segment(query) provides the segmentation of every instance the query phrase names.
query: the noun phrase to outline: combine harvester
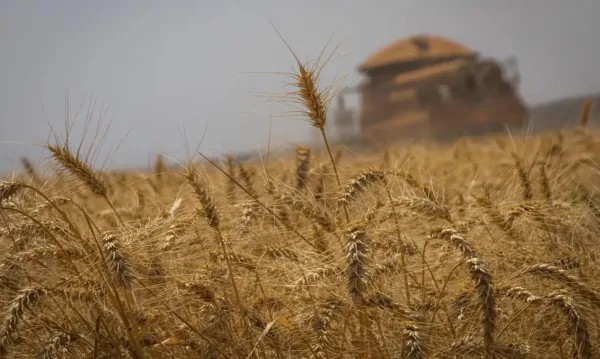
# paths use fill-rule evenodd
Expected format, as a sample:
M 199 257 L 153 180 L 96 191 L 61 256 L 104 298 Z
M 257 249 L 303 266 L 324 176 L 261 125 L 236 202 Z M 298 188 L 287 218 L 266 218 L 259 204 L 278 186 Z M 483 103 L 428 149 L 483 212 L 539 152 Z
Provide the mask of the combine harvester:
M 461 136 L 478 135 L 502 132 L 507 129 L 520 130 L 525 126 L 528 112 L 517 91 L 519 76 L 514 58 L 503 63 L 492 59 L 481 58 L 479 54 L 462 45 L 439 36 L 422 36 L 402 39 L 389 45 L 372 55 L 358 69 L 366 77 L 365 81 L 356 87 L 343 89 L 337 97 L 338 106 L 334 120 L 340 142 L 384 146 L 396 141 L 426 139 L 441 141 L 453 140 Z M 345 108 L 343 96 L 354 92 L 360 96 L 360 113 Z

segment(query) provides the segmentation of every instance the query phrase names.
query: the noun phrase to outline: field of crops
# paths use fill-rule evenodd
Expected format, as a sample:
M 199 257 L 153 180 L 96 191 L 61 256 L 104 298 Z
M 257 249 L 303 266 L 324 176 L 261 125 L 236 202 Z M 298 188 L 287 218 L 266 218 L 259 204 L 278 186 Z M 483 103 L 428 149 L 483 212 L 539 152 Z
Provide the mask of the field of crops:
M 599 134 L 585 126 L 529 137 L 500 136 L 475 140 L 463 139 L 450 145 L 394 146 L 379 154 L 357 154 L 335 146 L 319 148 L 298 147 L 295 156 L 271 156 L 270 161 L 238 163 L 229 158 L 214 162 L 199 155 L 179 168 L 167 167 L 159 156 L 153 172 L 109 172 L 96 170 L 69 142 L 48 143 L 48 155 L 58 171 L 41 171 L 25 162 L 25 170 L 0 182 L 0 357 L 15 358 L 573 358 L 600 358 L 600 272 L 597 255 L 600 249 Z M 300 65 L 296 80 L 298 101 L 305 107 L 307 120 L 325 135 L 326 102 L 316 88 L 314 74 Z

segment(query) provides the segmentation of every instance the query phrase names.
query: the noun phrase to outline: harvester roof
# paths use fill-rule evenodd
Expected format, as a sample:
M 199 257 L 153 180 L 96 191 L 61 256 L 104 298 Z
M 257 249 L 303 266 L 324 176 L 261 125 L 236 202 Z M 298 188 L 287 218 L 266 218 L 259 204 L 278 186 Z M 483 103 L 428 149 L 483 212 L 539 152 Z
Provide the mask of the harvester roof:
M 446 58 L 455 56 L 466 57 L 476 55 L 476 52 L 463 45 L 450 40 L 438 35 L 416 35 L 393 42 L 375 53 L 358 67 L 363 71 L 387 65 L 406 62 L 416 61 L 424 59 Z

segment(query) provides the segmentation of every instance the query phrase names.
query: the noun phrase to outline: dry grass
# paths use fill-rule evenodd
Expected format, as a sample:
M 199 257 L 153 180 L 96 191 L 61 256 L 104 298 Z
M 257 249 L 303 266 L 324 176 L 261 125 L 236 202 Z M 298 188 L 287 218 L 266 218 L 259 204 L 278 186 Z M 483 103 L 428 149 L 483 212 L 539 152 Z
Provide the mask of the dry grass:
M 4 313 L 0 330 L 0 357 L 21 358 L 271 358 L 600 358 L 600 268 L 597 257 L 600 249 L 599 134 L 590 129 L 579 128 L 528 138 L 493 137 L 476 141 L 465 139 L 446 147 L 433 144 L 389 148 L 382 154 L 333 154 L 334 149 L 301 148 L 268 164 L 236 163 L 228 156 L 223 170 L 215 163 L 190 163 L 180 170 L 168 169 L 160 155 L 153 171 L 120 173 L 98 172 L 66 146 L 48 146 L 51 155 L 64 171 L 46 175 L 28 163 L 23 174 L 0 182 L 0 304 Z M 319 97 L 313 72 L 300 65 L 297 94 L 304 98 L 308 120 L 323 133 L 327 101 Z

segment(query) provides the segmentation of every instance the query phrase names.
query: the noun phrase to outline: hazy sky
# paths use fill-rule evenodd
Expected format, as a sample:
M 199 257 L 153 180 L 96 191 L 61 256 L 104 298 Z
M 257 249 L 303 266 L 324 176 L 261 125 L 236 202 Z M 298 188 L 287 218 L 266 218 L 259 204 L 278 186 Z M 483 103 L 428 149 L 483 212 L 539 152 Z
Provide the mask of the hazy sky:
M 48 119 L 64 133 L 65 91 L 70 93 L 72 114 L 92 90 L 99 107 L 109 108 L 106 115 L 112 124 L 104 145 L 107 149 L 114 144 L 123 142 L 107 164 L 111 167 L 146 166 L 160 150 L 178 159 L 185 159 L 181 132 L 184 127 L 191 146 L 197 145 L 208 123 L 208 130 L 201 149 L 210 154 L 255 149 L 267 145 L 270 117 L 286 110 L 280 106 L 259 107 L 266 102 L 258 93 L 283 91 L 287 79 L 279 75 L 248 73 L 289 71 L 294 63 L 293 58 L 271 26 L 271 20 L 302 59 L 315 58 L 331 36 L 333 45 L 341 44 L 334 59 L 324 73 L 323 84 L 332 81 L 337 73 L 348 73 L 344 83 L 349 85 L 357 81 L 356 66 L 374 51 L 402 37 L 420 33 L 441 34 L 461 42 L 485 55 L 501 59 L 516 55 L 522 76 L 521 91 L 528 103 L 537 103 L 564 96 L 600 91 L 600 53 L 598 37 L 600 33 L 600 0 L 488 0 L 455 1 L 439 0 L 333 1 L 329 0 L 179 1 L 124 1 L 0 0 L 0 172 L 20 166 L 19 157 L 26 154 L 37 163 L 48 154 L 32 144 L 44 144 L 49 133 Z M 310 126 L 292 119 L 273 118 L 272 141 L 275 146 L 309 140 Z M 76 124 L 83 125 L 83 116 Z

